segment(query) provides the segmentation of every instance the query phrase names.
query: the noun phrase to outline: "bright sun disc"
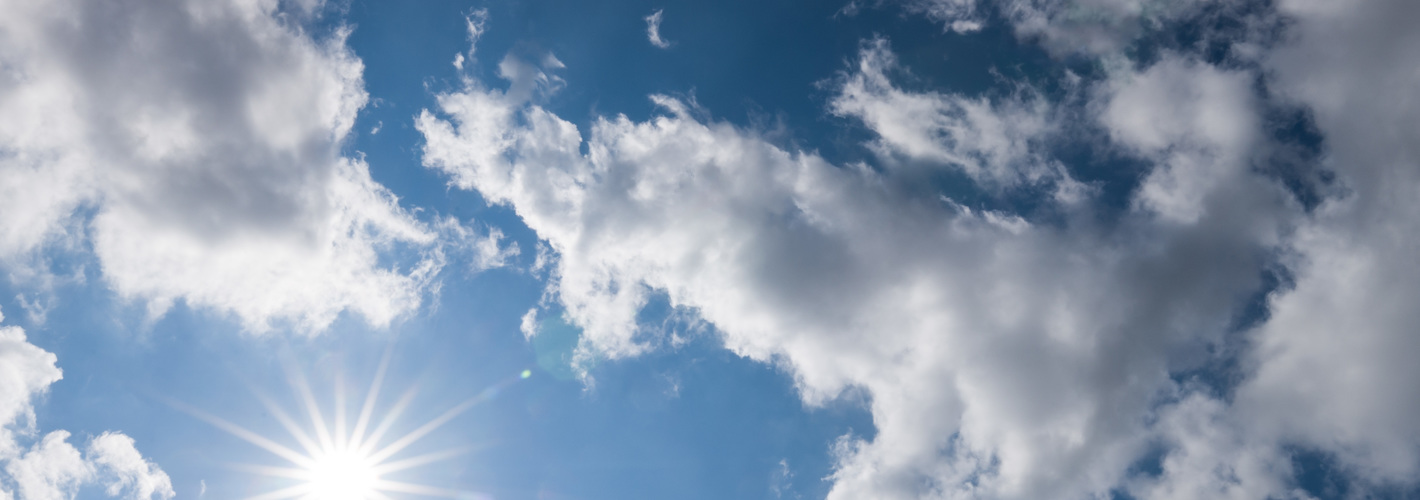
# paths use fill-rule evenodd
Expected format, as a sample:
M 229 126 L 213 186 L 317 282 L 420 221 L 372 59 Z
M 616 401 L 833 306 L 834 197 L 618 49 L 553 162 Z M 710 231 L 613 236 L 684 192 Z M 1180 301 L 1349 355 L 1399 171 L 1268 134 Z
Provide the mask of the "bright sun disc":
M 375 466 L 367 456 L 352 452 L 335 452 L 318 457 L 309 468 L 307 482 L 312 500 L 365 500 L 373 497 L 376 490 L 376 484 L 379 479 L 374 469 Z
M 456 448 L 400 458 L 399 454 L 417 441 L 476 405 L 497 395 L 502 388 L 532 374 L 526 370 L 517 377 L 494 385 L 399 437 L 386 438 L 396 420 L 411 403 L 415 391 L 406 391 L 381 418 L 375 418 L 374 412 L 391 355 L 386 351 L 352 427 L 347 426 L 348 408 L 342 386 L 337 380 L 334 392 L 334 421 L 327 421 L 303 376 L 287 374 L 310 419 L 310 431 L 304 428 L 285 410 L 268 398 L 261 398 L 267 409 L 293 437 L 299 446 L 292 448 L 215 416 L 190 407 L 183 409 L 241 439 L 265 449 L 289 463 L 283 466 L 251 465 L 244 467 L 259 474 L 293 480 L 294 484 L 248 498 L 254 500 L 396 500 L 389 494 L 405 494 L 429 497 L 462 498 L 469 496 L 465 492 L 407 482 L 390 476 L 463 455 L 469 448 Z

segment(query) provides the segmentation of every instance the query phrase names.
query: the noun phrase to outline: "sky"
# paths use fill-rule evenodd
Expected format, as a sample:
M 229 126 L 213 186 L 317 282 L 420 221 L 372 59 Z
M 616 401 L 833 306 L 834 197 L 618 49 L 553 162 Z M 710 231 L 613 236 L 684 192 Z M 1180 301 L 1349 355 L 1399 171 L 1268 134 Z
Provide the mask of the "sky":
M 0 500 L 133 499 L 377 500 L 414 498 L 495 499 L 1420 499 L 1420 260 L 1420 29 L 1420 5 L 1408 0 L 828 0 L 816 1 L 320 0 L 0 0 Z

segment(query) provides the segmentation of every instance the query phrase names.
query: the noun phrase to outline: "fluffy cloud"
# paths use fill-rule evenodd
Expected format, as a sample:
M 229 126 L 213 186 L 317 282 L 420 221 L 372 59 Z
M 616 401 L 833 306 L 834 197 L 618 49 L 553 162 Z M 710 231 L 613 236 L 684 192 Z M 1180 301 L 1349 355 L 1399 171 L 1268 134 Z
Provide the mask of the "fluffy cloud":
M 1262 79 L 1200 63 L 1186 55 L 1166 54 L 1158 65 L 1115 81 L 1102 116 L 1114 139 L 1157 162 L 1142 186 L 1135 205 L 1175 219 L 1192 220 L 1199 214 L 1197 192 L 1246 201 L 1258 190 L 1238 185 L 1239 173 L 1251 168 L 1262 145 L 1246 117 L 1237 115 L 1256 98 L 1255 84 L 1261 80 L 1274 100 L 1304 108 L 1324 141 L 1323 167 L 1334 176 L 1319 207 L 1309 216 L 1288 219 L 1296 226 L 1279 242 L 1290 281 L 1268 296 L 1268 319 L 1247 333 L 1246 372 L 1230 405 L 1196 396 L 1162 411 L 1161 439 L 1174 447 L 1164 458 L 1161 477 L 1136 484 L 1135 495 L 1142 498 L 1244 498 L 1306 496 L 1294 489 L 1293 453 L 1300 449 L 1321 453 L 1349 481 L 1352 495 L 1363 496 L 1377 488 L 1414 488 L 1420 468 L 1420 391 L 1420 372 L 1411 358 L 1420 346 L 1413 326 L 1419 319 L 1406 299 L 1418 293 L 1420 270 L 1409 256 L 1420 243 L 1420 214 L 1412 200 L 1420 189 L 1420 150 L 1406 132 L 1420 127 L 1420 110 L 1413 97 L 1420 89 L 1420 78 L 1414 73 L 1420 41 L 1411 26 L 1420 21 L 1420 11 L 1410 2 L 1383 0 L 1347 3 L 1287 0 L 1247 18 L 1236 18 L 1255 32 L 1225 34 L 1233 67 L 1256 65 L 1267 76 Z M 1140 17 L 1137 2 L 1110 2 L 1128 8 L 1099 18 L 1103 43 L 1086 52 L 1103 53 L 1119 49 L 1145 27 L 1174 29 L 1169 23 L 1203 12 L 1186 8 Z M 1016 2 L 1000 2 L 1019 34 L 1041 35 L 1041 42 L 1058 53 L 1067 47 L 1074 24 L 1039 13 L 1050 11 Z M 1280 40 L 1268 40 L 1267 23 L 1283 26 Z M 1198 130 L 1215 137 L 1201 141 L 1184 130 Z M 1247 6 L 1246 2 L 1213 2 L 1215 6 Z M 1061 4 L 1057 9 L 1079 9 L 1087 3 Z M 1245 207 L 1235 206 L 1226 213 L 1244 213 Z M 1201 167 L 1179 171 L 1180 164 Z
M 16 423 L 31 424 L 34 420 L 33 409 L 29 402 L 34 395 L 46 391 L 49 386 L 61 378 L 62 374 L 56 365 L 57 357 L 27 342 L 24 331 L 16 326 L 2 326 L 0 331 L 0 363 L 0 454 L 7 456 L 17 453 L 12 428 Z
M 1144 178 L 1134 201 L 1139 209 L 1152 211 L 1167 219 L 1190 223 L 1200 221 L 1209 205 L 1222 205 L 1221 210 L 1240 212 L 1247 208 L 1236 205 L 1251 203 L 1261 195 L 1267 205 L 1278 200 L 1266 198 L 1266 181 L 1248 172 L 1260 130 L 1259 104 L 1255 102 L 1252 85 L 1253 75 L 1245 71 L 1227 71 L 1180 56 L 1170 55 L 1141 72 L 1123 72 L 1102 88 L 1102 123 L 1117 143 L 1152 161 L 1157 166 Z M 1232 203 L 1207 197 L 1232 198 Z M 1253 210 L 1267 210 L 1267 206 L 1257 206 Z
M 70 434 L 63 430 L 50 433 L 21 456 L 7 460 L 3 468 L 15 485 L 20 498 L 26 500 L 63 500 L 74 497 L 80 485 L 90 479 L 94 473 L 93 467 L 85 461 L 79 451 L 67 442 Z
M 1271 296 L 1272 319 L 1258 331 L 1258 372 L 1240 389 L 1239 402 L 1258 428 L 1274 432 L 1282 439 L 1325 450 L 1367 482 L 1414 485 L 1420 466 L 1420 367 L 1413 358 L 1420 349 L 1420 315 L 1412 302 L 1420 291 L 1420 267 L 1412 256 L 1420 244 L 1420 209 L 1413 200 L 1420 191 L 1420 146 L 1412 131 L 1420 129 L 1420 75 L 1413 70 L 1420 61 L 1420 36 L 1413 28 L 1420 19 L 1420 7 L 1405 1 L 1368 1 L 1342 7 L 1327 2 L 1279 1 L 1279 11 L 1294 21 L 1291 42 L 1266 55 L 1266 66 L 1275 73 L 1279 90 L 1309 107 L 1328 147 L 1327 167 L 1334 171 L 1342 194 L 1327 201 L 1301 230 L 1294 244 L 1295 287 Z
M 12 261 L 59 241 L 81 241 L 96 254 L 105 279 L 120 296 L 145 302 L 156 315 L 178 300 L 233 314 L 250 330 L 261 331 L 279 321 L 310 331 L 320 330 L 343 311 L 355 312 L 377 327 L 416 307 L 433 273 L 440 267 L 435 231 L 414 219 L 387 190 L 373 181 L 363 160 L 340 156 L 341 145 L 367 98 L 361 81 L 362 63 L 344 46 L 344 30 L 316 38 L 300 26 L 320 9 L 320 2 L 306 2 L 283 11 L 277 1 L 13 1 L 3 3 L 7 14 L 0 22 L 0 63 L 6 68 L 0 85 L 0 242 L 0 256 Z M 392 249 L 410 249 L 423 256 L 390 267 L 379 256 Z
M 1259 44 L 1269 33 L 1226 34 L 1231 60 L 1221 65 L 1185 46 L 1135 62 L 1112 54 L 1139 34 L 1200 13 L 1201 1 L 1162 11 L 1140 2 L 1002 3 L 1010 21 L 1057 53 L 1076 42 L 1081 54 L 1105 54 L 1105 77 L 1080 88 L 1081 108 L 1067 116 L 1088 118 L 1112 150 L 1145 164 L 1119 218 L 1101 221 L 1090 188 L 1049 200 L 1064 221 L 1032 221 L 1010 213 L 971 209 L 916 185 L 915 168 L 956 168 L 988 192 L 1023 183 L 1077 185 L 1043 145 L 1064 126 L 1050 104 L 1027 92 L 994 100 L 903 90 L 891 82 L 899 68 L 884 40 L 867 41 L 852 70 L 840 75 L 829 112 L 859 120 L 877 136 L 870 144 L 883 168 L 832 165 L 811 153 L 783 149 L 731 124 L 701 121 L 679 100 L 652 95 L 665 114 L 640 123 L 621 116 L 598 119 L 587 132 L 536 105 L 537 96 L 560 85 L 548 66 L 505 60 L 506 92 L 472 80 L 464 90 L 439 96 L 440 114 L 425 111 L 417 122 L 426 139 L 425 164 L 448 174 L 453 184 L 513 208 L 557 254 L 550 286 L 570 321 L 585 329 L 578 356 L 632 356 L 658 345 L 655 331 L 638 328 L 636 316 L 654 290 L 714 325 L 732 351 L 790 369 L 809 405 L 861 388 L 869 396 L 877 434 L 871 439 L 845 435 L 833 448 L 839 461 L 830 498 L 1084 498 L 1124 491 L 1137 498 L 1310 498 L 1297 487 L 1296 450 L 1318 450 L 1354 481 L 1352 493 L 1413 484 L 1420 467 L 1416 316 L 1406 299 L 1415 296 L 1420 270 L 1409 256 L 1420 244 L 1420 213 L 1411 200 L 1420 192 L 1419 151 L 1407 133 L 1420 127 L 1415 67 L 1420 41 L 1410 30 L 1420 11 L 1404 2 L 1373 1 L 1346 8 L 1297 0 L 1243 21 L 1272 20 L 1289 27 L 1282 39 Z M 1276 135 L 1276 107 L 1300 106 L 1325 140 L 1324 166 L 1336 178 L 1314 209 L 1264 163 L 1294 138 Z M 1268 290 L 1267 313 L 1246 330 L 1236 330 L 1250 296 Z M 975 16 L 971 2 L 938 2 L 941 15 Z M 1235 365 L 1210 386 L 1190 377 Z M 1284 284 L 1274 288 L 1261 278 L 1280 269 Z
M 585 329 L 579 356 L 632 356 L 655 346 L 654 332 L 639 329 L 635 319 L 653 289 L 712 323 L 737 354 L 790 368 L 807 403 L 816 404 L 859 387 L 869 394 L 877 435 L 871 440 L 846 435 L 836 448 L 839 461 L 830 498 L 1069 498 L 1100 494 L 1115 488 L 1163 430 L 1156 426 L 1160 405 L 1174 408 L 1187 392 L 1170 375 L 1200 366 L 1220 341 L 1248 295 L 1260 290 L 1264 257 L 1277 241 L 1287 207 L 1282 189 L 1247 168 L 1243 154 L 1256 123 L 1246 77 L 1176 57 L 1099 85 L 1097 117 L 1121 147 L 1157 164 L 1119 226 L 1100 226 L 1088 204 L 1057 202 L 1066 224 L 1039 224 L 1008 213 L 968 209 L 941 195 L 903 185 L 900 170 L 832 165 L 811 153 L 785 150 L 731 124 L 699 121 L 678 99 L 652 95 L 665 114 L 640 123 L 621 116 L 598 119 L 587 133 L 530 101 L 552 68 L 505 62 L 509 90 L 501 91 L 473 81 L 463 91 L 439 95 L 440 115 L 424 111 L 416 123 L 426 137 L 425 164 L 448 174 L 454 184 L 511 207 L 558 253 L 551 286 L 570 320 Z M 949 95 L 902 91 L 885 76 L 893 61 L 883 41 L 865 44 L 856 70 L 843 76 L 832 111 L 859 118 L 880 137 L 872 144 L 880 153 L 961 169 L 986 188 L 1041 177 L 1033 141 L 1050 129 L 1029 101 L 992 103 Z
M 1239 500 L 1266 498 L 1312 500 L 1308 494 L 1292 486 L 1294 473 L 1290 457 L 1278 447 L 1250 435 L 1236 419 L 1237 415 L 1222 401 L 1195 393 L 1162 411 L 1157 426 L 1157 439 L 1169 448 L 1159 465 L 1159 476 L 1154 478 L 1137 478 L 1129 484 L 1129 490 L 1135 498 L 1163 500 L 1210 498 Z
M 108 495 L 132 500 L 165 499 L 175 496 L 169 478 L 158 466 L 144 459 L 135 447 L 132 439 L 122 433 L 108 432 L 89 440 L 87 451 L 83 453 L 69 443 L 70 433 L 63 430 L 50 431 L 26 450 L 21 441 L 32 440 L 37 428 L 32 403 L 33 398 L 46 392 L 49 386 L 63 377 L 54 355 L 28 342 L 23 330 L 14 326 L 0 327 L 0 385 L 0 472 L 0 498 L 13 498 L 16 493 L 21 500 L 62 500 L 72 498 L 82 484 L 101 483 Z
M 155 496 L 166 498 L 173 496 L 172 486 L 168 477 L 157 465 L 145 460 L 137 450 L 133 439 L 121 433 L 106 432 L 88 442 L 88 458 L 97 469 L 106 472 L 100 477 L 108 496 L 123 496 L 131 500 L 149 499 Z

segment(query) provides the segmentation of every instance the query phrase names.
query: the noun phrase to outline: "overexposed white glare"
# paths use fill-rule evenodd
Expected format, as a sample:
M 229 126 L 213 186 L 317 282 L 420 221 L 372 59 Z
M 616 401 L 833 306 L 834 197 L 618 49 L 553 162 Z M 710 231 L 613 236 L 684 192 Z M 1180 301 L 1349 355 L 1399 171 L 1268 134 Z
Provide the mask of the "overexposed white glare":
M 360 453 L 351 450 L 329 452 L 316 458 L 307 472 L 306 482 L 310 487 L 310 497 L 320 500 L 366 499 L 375 495 L 377 483 L 380 479 L 376 464 Z
M 290 447 L 210 414 L 179 404 L 183 409 L 244 440 L 271 452 L 286 463 L 279 465 L 245 465 L 239 467 L 250 472 L 291 480 L 292 485 L 247 498 L 250 500 L 392 500 L 392 494 L 453 498 L 477 497 L 472 493 L 390 479 L 389 475 L 465 454 L 468 448 L 456 448 L 404 458 L 396 458 L 401 451 L 473 406 L 495 395 L 512 380 L 494 386 L 397 438 L 386 439 L 388 433 L 413 400 L 415 390 L 406 391 L 376 422 L 374 418 L 376 404 L 390 359 L 388 353 L 382 361 L 353 423 L 349 421 L 343 385 L 337 377 L 334 392 L 334 408 L 328 421 L 304 377 L 292 372 L 291 383 L 301 401 L 309 425 L 303 425 L 268 397 L 261 398 L 266 407 L 297 443 L 297 447 Z M 529 372 L 524 371 L 519 378 L 528 378 Z

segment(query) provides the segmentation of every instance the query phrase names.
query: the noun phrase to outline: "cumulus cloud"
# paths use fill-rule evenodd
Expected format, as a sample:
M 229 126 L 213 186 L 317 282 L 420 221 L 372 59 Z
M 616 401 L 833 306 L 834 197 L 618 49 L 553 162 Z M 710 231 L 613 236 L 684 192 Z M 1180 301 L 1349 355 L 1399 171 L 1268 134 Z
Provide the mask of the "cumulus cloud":
M 49 433 L 22 456 L 5 461 L 4 469 L 14 483 L 20 499 L 49 500 L 64 500 L 75 496 L 80 484 L 88 481 L 94 473 L 93 467 L 85 461 L 79 451 L 67 442 L 71 434 L 62 430 Z
M 1160 477 L 1135 483 L 1134 495 L 1141 498 L 1233 498 L 1300 497 L 1291 460 L 1298 450 L 1319 454 L 1348 479 L 1352 496 L 1414 488 L 1420 468 L 1420 373 L 1410 355 L 1420 349 L 1413 325 L 1419 320 L 1405 298 L 1415 296 L 1420 270 L 1408 256 L 1419 243 L 1420 214 L 1411 200 L 1420 189 L 1420 150 L 1406 132 L 1420 127 L 1420 109 L 1414 104 L 1420 81 L 1414 72 L 1420 40 L 1410 27 L 1420 20 L 1420 10 L 1411 2 L 1381 0 L 1349 3 L 1292 0 L 1266 4 L 1254 18 L 1234 18 L 1256 32 L 1229 34 L 1230 69 L 1221 69 L 1185 54 L 1164 54 L 1160 63 L 1140 71 L 1124 71 L 1104 87 L 1102 121 L 1116 141 L 1155 162 L 1134 200 L 1135 206 L 1178 221 L 1206 217 L 1201 195 L 1244 200 L 1257 197 L 1240 183 L 1264 146 L 1246 109 L 1256 106 L 1259 81 L 1275 101 L 1303 108 L 1324 142 L 1323 167 L 1335 177 L 1315 212 L 1289 221 L 1295 225 L 1278 243 L 1284 251 L 1278 263 L 1290 278 L 1267 297 L 1267 319 L 1248 331 L 1244 374 L 1231 401 L 1222 402 L 1195 395 L 1161 411 L 1160 438 L 1174 447 L 1164 456 Z M 1008 1 L 997 3 L 1020 34 L 1035 36 L 1053 52 L 1101 54 L 1118 50 L 1147 28 L 1173 29 L 1208 6 L 1249 5 L 1245 2 L 1185 2 L 1171 9 L 1154 10 L 1149 2 L 1078 2 L 1055 5 Z M 1083 24 L 1055 14 L 1092 5 L 1102 14 Z M 1259 19 L 1286 27 L 1276 32 L 1258 28 Z M 1267 76 L 1259 80 L 1238 67 L 1253 67 Z M 942 9 L 944 21 L 967 14 Z M 1246 207 L 1234 206 L 1224 213 L 1242 213 Z
M 1157 425 L 1158 439 L 1168 446 L 1168 453 L 1160 460 L 1158 477 L 1133 480 L 1128 489 L 1134 497 L 1144 499 L 1195 499 L 1199 498 L 1242 499 L 1274 498 L 1293 500 L 1312 500 L 1310 495 L 1292 486 L 1294 476 L 1290 457 L 1276 446 L 1262 445 L 1235 420 L 1237 416 L 1224 402 L 1194 392 L 1163 411 Z
M 54 355 L 28 342 L 23 330 L 15 326 L 0 326 L 0 388 L 0 472 L 0 498 L 13 498 L 17 493 L 20 500 L 62 500 L 73 498 L 81 485 L 99 483 L 108 495 L 132 500 L 167 499 L 175 496 L 169 477 L 156 465 L 146 460 L 136 449 L 132 438 L 120 433 L 106 432 L 88 441 L 87 451 L 82 453 L 68 441 L 71 435 L 68 431 L 54 430 L 35 440 L 38 427 L 34 417 L 33 399 L 47 392 L 49 386 L 63 378 Z M 24 441 L 36 441 L 26 449 Z
M 654 46 L 663 49 L 667 49 L 671 46 L 671 42 L 663 39 L 660 33 L 660 28 L 663 17 L 663 9 L 659 9 L 644 18 L 647 25 L 647 33 L 648 41 Z
M 1209 203 L 1206 197 L 1233 198 L 1244 204 L 1266 193 L 1266 187 L 1258 184 L 1266 181 L 1248 172 L 1259 132 L 1259 104 L 1254 101 L 1251 72 L 1245 71 L 1227 71 L 1181 56 L 1169 55 L 1143 71 L 1123 71 L 1101 89 L 1103 98 L 1102 123 L 1116 142 L 1154 162 L 1158 166 L 1147 174 L 1134 201 L 1140 209 L 1151 210 L 1165 218 L 1193 223 L 1203 217 Z M 1237 211 L 1244 207 L 1223 205 L 1222 210 Z
M 341 147 L 366 99 L 360 60 L 346 47 L 343 27 L 317 38 L 298 23 L 314 15 L 320 2 L 306 2 L 285 13 L 278 1 L 10 1 L 0 25 L 0 62 L 7 68 L 0 86 L 0 221 L 0 257 L 15 260 L 61 241 L 80 240 L 96 254 L 104 278 L 120 296 L 145 303 L 156 316 L 177 300 L 235 315 L 250 331 L 264 331 L 276 322 L 318 332 L 346 310 L 379 327 L 416 307 L 439 266 L 436 232 L 400 206 L 394 195 L 372 180 L 363 159 L 342 156 Z M 400 248 L 421 256 L 393 265 L 382 263 L 381 256 Z
M 449 175 L 453 184 L 512 208 L 557 254 L 550 286 L 569 319 L 584 329 L 579 358 L 633 356 L 657 345 L 655 332 L 638 327 L 635 317 L 654 289 L 713 324 L 729 349 L 752 359 L 780 364 L 792 371 L 805 402 L 815 405 L 857 388 L 870 394 L 876 437 L 844 436 L 835 448 L 838 461 L 831 498 L 1071 498 L 1102 494 L 1118 486 L 1160 433 L 1155 414 L 1189 394 L 1170 375 L 1205 364 L 1247 296 L 1260 290 L 1264 257 L 1279 238 L 1284 198 L 1273 182 L 1249 170 L 1233 151 L 1257 123 L 1246 99 L 1180 116 L 1167 102 L 1111 113 L 1106 103 L 1184 96 L 1232 96 L 1243 77 L 1223 71 L 1182 71 L 1193 63 L 1177 58 L 1099 86 L 1097 120 L 1135 154 L 1155 160 L 1168 177 L 1139 192 L 1119 227 L 1096 225 L 1087 206 L 1055 201 L 1068 220 L 1064 225 L 1040 224 L 1011 213 L 968 209 L 943 196 L 893 182 L 899 170 L 831 164 L 812 153 L 782 149 L 745 128 L 695 119 L 686 104 L 666 96 L 650 96 L 664 113 L 641 123 L 619 116 L 597 119 L 586 132 L 537 105 L 530 92 L 514 90 L 548 78 L 544 73 L 505 73 L 507 92 L 471 80 L 467 89 L 438 96 L 440 114 L 424 111 L 416 123 L 426 139 L 424 163 Z M 942 94 L 907 92 L 893 85 L 883 69 L 893 63 L 884 43 L 869 42 L 854 69 L 841 79 L 833 111 L 859 118 L 878 134 L 877 149 L 967 171 L 985 190 L 1003 179 L 1028 179 L 1041 163 L 1029 159 L 1034 135 L 1049 129 L 1021 103 L 991 103 Z M 1212 174 L 1222 170 L 1251 194 L 1243 201 L 1223 195 L 1234 183 L 1183 182 Z M 1209 129 L 1218 120 L 1235 120 L 1242 139 Z M 1154 140 L 1188 141 L 1197 151 L 1153 148 Z M 1130 119 L 1161 123 L 1156 130 L 1132 130 Z
M 106 432 L 88 442 L 88 459 L 99 469 L 106 472 L 101 480 L 108 496 L 121 496 L 133 500 L 148 499 L 155 496 L 166 498 L 173 496 L 173 490 L 169 478 L 157 465 L 145 460 L 137 450 L 133 439 L 121 433 Z
M 24 331 L 17 326 L 0 326 L 0 379 L 0 455 L 11 456 L 19 451 L 15 447 L 14 434 L 17 424 L 21 432 L 33 429 L 34 415 L 30 401 L 34 395 L 45 392 L 50 385 L 61 378 L 62 374 L 56 365 L 57 357 L 27 342 Z M 0 314 L 1 322 L 4 314 Z
M 1420 474 L 1420 370 L 1412 357 L 1420 351 L 1419 316 L 1410 298 L 1420 292 L 1420 267 L 1412 256 L 1420 241 L 1420 210 L 1413 201 L 1420 188 L 1420 148 L 1412 133 L 1420 126 L 1420 76 L 1413 69 L 1420 61 L 1420 36 L 1412 28 L 1420 19 L 1420 7 L 1405 1 L 1368 1 L 1342 7 L 1325 2 L 1279 1 L 1279 12 L 1293 20 L 1291 42 L 1266 55 L 1265 64 L 1275 74 L 1280 91 L 1310 108 L 1328 147 L 1327 167 L 1334 171 L 1343 194 L 1328 200 L 1293 240 L 1295 285 L 1270 297 L 1272 318 L 1258 330 L 1258 373 L 1239 390 L 1239 404 L 1258 428 L 1273 431 L 1279 439 L 1326 451 L 1368 483 L 1413 485 Z

